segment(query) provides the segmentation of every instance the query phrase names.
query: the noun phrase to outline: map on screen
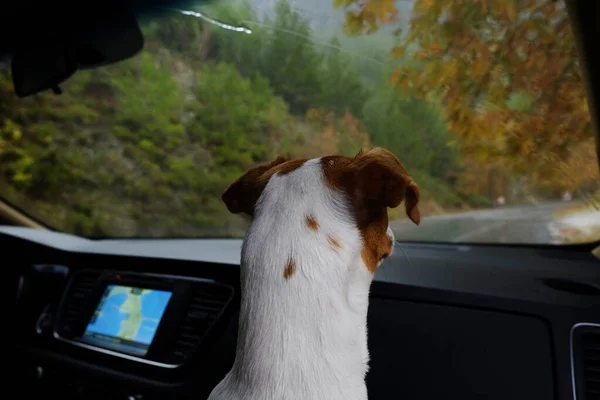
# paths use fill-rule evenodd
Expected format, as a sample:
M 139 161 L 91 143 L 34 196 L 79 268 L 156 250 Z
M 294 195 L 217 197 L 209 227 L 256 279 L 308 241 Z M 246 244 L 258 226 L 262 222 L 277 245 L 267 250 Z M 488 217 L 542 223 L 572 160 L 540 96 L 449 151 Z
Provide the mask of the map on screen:
M 108 285 L 83 335 L 83 339 L 105 347 L 110 347 L 127 352 L 131 352 L 141 355 L 146 353 L 155 335 L 162 316 L 173 293 L 166 291 L 116 285 Z

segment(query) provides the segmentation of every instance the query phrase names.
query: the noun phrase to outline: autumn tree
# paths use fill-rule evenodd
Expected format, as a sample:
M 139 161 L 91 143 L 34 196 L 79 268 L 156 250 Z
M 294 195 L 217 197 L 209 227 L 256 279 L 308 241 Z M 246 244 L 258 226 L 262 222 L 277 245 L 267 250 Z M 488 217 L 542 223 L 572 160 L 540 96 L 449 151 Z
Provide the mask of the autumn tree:
M 415 0 L 409 28 L 404 34 L 400 45 L 392 49 L 396 57 L 411 57 L 414 67 L 406 68 L 404 64 L 393 72 L 390 80 L 400 88 L 423 97 L 434 96 L 440 99 L 452 131 L 456 132 L 461 149 L 480 163 L 504 162 L 515 173 L 529 174 L 534 171 L 539 180 L 556 176 L 556 160 L 566 160 L 572 144 L 591 136 L 591 124 L 575 44 L 564 3 L 551 0 Z M 398 13 L 393 0 L 335 0 L 334 4 L 347 10 L 346 31 L 356 34 L 372 32 L 382 25 L 394 23 Z
M 561 191 L 576 191 L 583 198 L 588 198 L 587 193 L 593 193 L 600 179 L 600 173 L 598 169 L 598 162 L 595 149 L 594 138 L 590 138 L 573 145 L 567 157 L 562 160 L 557 157 L 550 158 L 556 165 L 557 174 L 553 179 L 540 181 L 540 185 L 548 190 Z
M 355 155 L 359 150 L 369 148 L 371 144 L 369 136 L 359 120 L 347 110 L 343 115 L 338 116 L 332 111 L 322 108 L 312 108 L 307 111 L 305 121 L 304 119 L 305 129 L 296 127 L 296 133 L 297 137 L 293 139 L 295 143 L 289 154 L 299 157 L 317 157 L 325 155 L 340 154 L 350 156 Z

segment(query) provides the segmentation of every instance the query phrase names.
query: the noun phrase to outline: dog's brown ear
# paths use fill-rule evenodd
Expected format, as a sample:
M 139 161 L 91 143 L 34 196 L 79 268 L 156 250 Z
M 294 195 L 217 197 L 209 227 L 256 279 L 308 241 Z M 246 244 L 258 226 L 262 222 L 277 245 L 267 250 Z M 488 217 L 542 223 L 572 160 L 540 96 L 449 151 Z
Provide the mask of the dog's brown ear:
M 421 217 L 418 205 L 420 197 L 420 193 L 417 185 L 407 173 L 401 163 L 393 153 L 381 148 L 375 148 L 371 150 L 357 155 L 351 164 L 354 177 L 354 199 L 358 202 L 357 207 L 364 207 L 365 211 L 376 214 L 387 207 L 396 208 L 405 200 L 406 215 L 418 226 Z
M 411 178 L 405 190 L 405 207 L 407 216 L 417 225 L 419 225 L 421 217 L 420 212 L 418 205 L 420 198 L 420 193 L 417 185 Z
M 269 171 L 273 168 L 287 161 L 285 157 L 277 157 L 276 159 L 268 163 L 261 164 L 250 169 L 228 187 L 223 193 L 221 197 L 229 211 L 234 214 L 244 213 L 253 217 L 254 208 L 264 189 L 271 175 Z

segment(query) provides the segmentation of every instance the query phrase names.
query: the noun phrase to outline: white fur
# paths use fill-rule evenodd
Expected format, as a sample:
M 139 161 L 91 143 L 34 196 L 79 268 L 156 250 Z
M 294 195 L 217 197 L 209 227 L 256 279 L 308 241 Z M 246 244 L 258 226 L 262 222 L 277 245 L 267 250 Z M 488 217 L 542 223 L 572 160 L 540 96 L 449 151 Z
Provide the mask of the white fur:
M 361 257 L 362 239 L 343 195 L 325 185 L 320 159 L 312 159 L 290 174 L 273 176 L 265 188 L 256 206 L 254 218 L 246 234 L 242 250 L 241 277 L 241 309 L 236 359 L 231 370 L 212 392 L 208 400 L 367 400 L 365 376 L 368 369 L 367 324 L 368 296 L 372 277 Z M 290 258 L 296 263 L 296 271 L 288 280 L 284 279 L 284 270 Z M 320 226 L 316 232 L 307 227 L 306 219 L 309 215 L 314 217 Z M 328 235 L 334 237 L 342 247 L 336 250 L 328 242 Z M 393 239 L 393 234 L 389 228 L 388 233 Z

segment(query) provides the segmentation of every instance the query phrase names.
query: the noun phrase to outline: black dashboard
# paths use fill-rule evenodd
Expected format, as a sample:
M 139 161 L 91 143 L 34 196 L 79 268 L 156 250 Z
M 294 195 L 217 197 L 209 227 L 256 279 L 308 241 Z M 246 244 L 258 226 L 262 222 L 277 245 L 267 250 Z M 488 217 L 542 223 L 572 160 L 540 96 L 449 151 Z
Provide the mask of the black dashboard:
M 7 346 L 15 348 L 11 380 L 25 397 L 54 396 L 65 399 L 204 399 L 229 369 L 235 356 L 239 302 L 239 272 L 240 240 L 89 240 L 58 233 L 13 227 L 0 227 L 0 246 L 16 299 L 13 317 L 16 323 Z M 372 286 L 368 321 L 371 362 L 367 381 L 370 399 L 526 399 L 589 400 L 600 399 L 600 262 L 588 252 L 577 248 L 483 246 L 397 243 L 395 251 L 378 271 Z M 118 329 L 107 321 L 119 317 L 117 309 L 127 307 L 132 330 L 123 322 Z

